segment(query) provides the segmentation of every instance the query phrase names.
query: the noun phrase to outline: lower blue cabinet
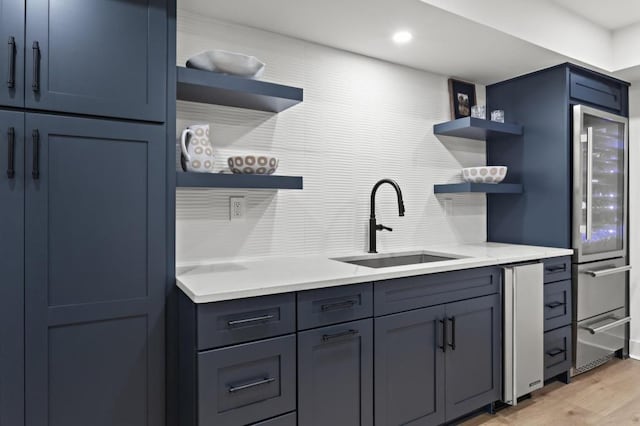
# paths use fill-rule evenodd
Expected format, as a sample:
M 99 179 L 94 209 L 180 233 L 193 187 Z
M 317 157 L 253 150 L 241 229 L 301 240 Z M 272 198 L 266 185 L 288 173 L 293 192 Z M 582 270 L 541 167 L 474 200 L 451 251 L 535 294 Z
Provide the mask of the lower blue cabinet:
M 180 304 L 181 354 L 180 423 L 186 426 L 244 426 L 248 425 L 301 426 L 357 426 L 440 425 L 468 414 L 500 399 L 501 385 L 501 297 L 498 292 L 500 276 L 495 267 L 438 277 L 438 281 L 460 279 L 450 295 L 440 295 L 438 299 L 424 298 L 426 304 L 436 300 L 449 300 L 435 305 L 387 315 L 362 317 L 315 328 L 309 327 L 339 320 L 332 315 L 317 321 L 299 321 L 306 316 L 309 320 L 309 306 L 326 304 L 348 311 L 339 318 L 371 314 L 371 297 L 353 295 L 371 293 L 371 285 L 344 286 L 297 294 L 298 320 L 295 333 L 204 351 L 197 348 L 198 334 L 216 334 L 215 328 L 202 328 L 204 318 L 197 311 L 224 312 L 225 323 L 227 316 L 244 318 L 249 310 L 252 317 L 273 305 L 273 296 L 197 305 L 183 295 Z M 482 285 L 484 295 L 467 297 L 472 293 L 459 293 L 458 289 L 471 287 L 474 283 Z M 397 308 L 396 300 L 390 298 L 388 307 L 382 301 L 377 305 L 382 313 Z M 414 280 L 415 290 L 423 294 L 426 280 Z M 405 282 L 401 290 L 405 295 L 412 291 L 410 283 Z M 357 297 L 367 309 L 353 309 Z M 391 295 L 390 286 L 382 286 L 382 290 Z
M 443 327 L 444 321 L 444 306 L 437 306 L 386 316 L 375 319 L 375 426 L 394 426 L 412 423 L 423 425 L 437 425 L 445 422 L 445 401 L 444 397 L 445 381 L 445 360 Z
M 448 325 L 447 332 L 445 380 L 446 384 L 446 418 L 447 422 L 501 399 L 501 362 L 502 354 L 501 331 L 502 321 L 500 296 L 496 294 L 478 298 L 447 304 L 445 310 Z
M 501 331 L 500 296 L 496 294 L 392 315 L 375 319 L 375 422 L 377 426 L 388 426 L 412 423 L 423 425 L 436 425 L 453 420 L 500 399 L 501 363 Z
M 357 321 L 305 331 L 298 334 L 298 419 L 300 425 L 313 426 L 338 425 L 343 426 L 369 426 L 373 424 L 373 319 L 365 319 Z
M 220 349 L 200 352 L 197 356 L 198 380 L 198 424 L 203 426 L 208 425 L 246 425 L 296 410 L 296 335 L 289 335 L 281 337 L 243 344 Z

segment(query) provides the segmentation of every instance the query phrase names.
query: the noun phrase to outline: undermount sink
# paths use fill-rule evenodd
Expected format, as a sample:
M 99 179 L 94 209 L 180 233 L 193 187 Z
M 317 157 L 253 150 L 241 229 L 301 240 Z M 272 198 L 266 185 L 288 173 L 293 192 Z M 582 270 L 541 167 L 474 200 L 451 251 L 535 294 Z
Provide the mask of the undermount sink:
M 417 264 L 455 260 L 459 259 L 464 257 L 441 253 L 419 252 L 412 252 L 410 253 L 386 254 L 355 257 L 339 258 L 333 259 L 338 261 L 355 265 L 373 268 L 382 268 Z

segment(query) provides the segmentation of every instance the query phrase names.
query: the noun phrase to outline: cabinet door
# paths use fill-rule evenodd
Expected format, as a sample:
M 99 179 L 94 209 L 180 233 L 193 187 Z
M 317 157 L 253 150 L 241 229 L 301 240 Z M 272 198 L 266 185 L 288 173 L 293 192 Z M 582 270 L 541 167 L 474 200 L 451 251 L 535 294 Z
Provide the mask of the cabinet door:
M 26 360 L 26 425 L 53 426 L 162 425 L 164 421 L 164 321 L 165 222 L 164 127 L 158 126 L 33 114 L 27 114 L 25 218 Z
M 23 342 L 24 324 L 23 320 L 24 286 L 24 165 L 24 113 L 0 111 L 0 426 L 18 426 L 24 423 Z
M 0 53 L 0 105 L 16 107 L 20 107 L 24 106 L 24 26 L 25 4 L 24 0 L 0 0 L 0 45 L 3 49 Z
M 165 117 L 166 93 L 167 44 L 166 27 L 166 0 L 28 0 L 26 14 L 26 104 L 28 108 L 163 122 Z
M 375 385 L 375 425 L 380 426 L 396 426 L 413 422 L 420 425 L 435 425 L 445 423 L 444 380 L 444 353 L 441 347 L 444 343 L 442 330 L 444 315 L 444 306 L 437 306 L 378 318 L 375 319 L 375 365 L 374 369 Z
M 298 414 L 300 424 L 307 426 L 339 425 L 344 426 L 360 426 L 373 425 L 373 324 L 371 319 L 357 321 L 298 333 Z
M 467 300 L 446 305 L 448 328 L 446 360 L 446 416 L 449 421 L 500 399 L 501 381 L 501 329 L 500 298 L 498 294 Z

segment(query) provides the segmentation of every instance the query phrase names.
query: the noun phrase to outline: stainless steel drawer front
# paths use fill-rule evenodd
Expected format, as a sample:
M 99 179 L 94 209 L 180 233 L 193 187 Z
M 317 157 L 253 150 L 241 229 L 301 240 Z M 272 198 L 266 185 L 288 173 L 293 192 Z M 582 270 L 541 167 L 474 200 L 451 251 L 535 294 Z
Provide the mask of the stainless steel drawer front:
M 605 359 L 615 352 L 624 347 L 626 335 L 626 324 L 632 319 L 625 314 L 625 309 L 623 308 L 578 323 L 576 330 L 576 370 L 579 372 L 590 365 L 598 365 L 598 361 Z
M 580 321 L 588 319 L 604 313 L 612 311 L 625 306 L 626 301 L 627 265 L 625 259 L 621 258 L 612 260 L 573 266 L 578 269 L 575 274 L 577 281 L 577 299 L 576 320 Z

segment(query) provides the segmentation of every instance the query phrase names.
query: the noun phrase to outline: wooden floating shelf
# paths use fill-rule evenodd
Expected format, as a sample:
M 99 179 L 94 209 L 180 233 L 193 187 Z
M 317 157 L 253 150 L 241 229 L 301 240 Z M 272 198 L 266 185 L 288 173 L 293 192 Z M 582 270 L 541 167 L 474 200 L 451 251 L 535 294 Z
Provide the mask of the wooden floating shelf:
M 519 184 L 501 183 L 497 184 L 483 183 L 457 183 L 455 184 L 450 184 L 434 185 L 434 193 L 476 193 L 499 194 L 515 194 L 523 192 L 523 185 Z
M 466 117 L 451 121 L 434 125 L 433 131 L 435 135 L 451 136 L 477 140 L 485 140 L 489 137 L 494 136 L 519 135 L 523 135 L 523 126 L 509 123 L 503 123 L 470 117 Z
M 292 176 L 270 175 L 236 174 L 221 174 L 182 172 L 177 172 L 176 179 L 176 186 L 180 188 L 233 188 L 256 189 L 303 189 L 303 178 Z
M 177 67 L 177 99 L 187 101 L 219 105 L 271 112 L 281 112 L 303 101 L 303 89 L 256 80 L 182 67 Z

